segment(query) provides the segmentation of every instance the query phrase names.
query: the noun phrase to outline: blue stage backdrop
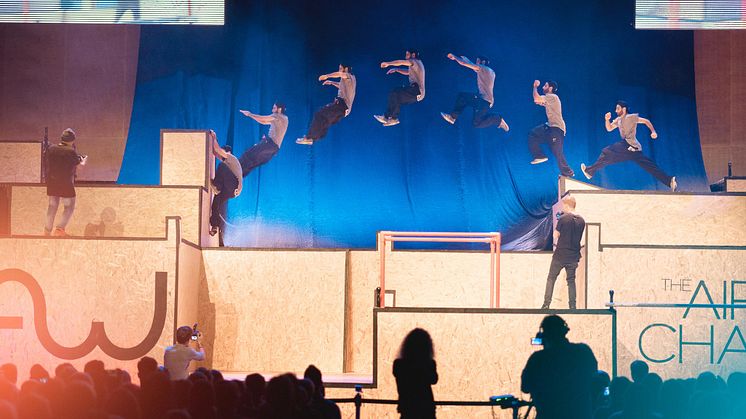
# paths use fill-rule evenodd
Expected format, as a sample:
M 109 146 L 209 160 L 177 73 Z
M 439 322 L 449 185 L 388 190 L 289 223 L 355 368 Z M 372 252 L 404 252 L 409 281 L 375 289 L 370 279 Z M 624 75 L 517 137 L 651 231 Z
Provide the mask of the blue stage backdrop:
M 241 108 L 267 115 L 275 99 L 287 103 L 290 127 L 278 156 L 246 178 L 242 196 L 230 201 L 227 244 L 260 247 L 374 247 L 377 230 L 468 231 L 501 231 L 506 249 L 544 249 L 550 236 L 549 210 L 556 197 L 558 171 L 553 158 L 543 165 L 528 165 L 527 131 L 546 120 L 543 109 L 533 104 L 530 88 L 534 79 L 558 81 L 567 128 L 565 153 L 579 180 L 584 180 L 579 163 L 593 163 L 603 147 L 619 139 L 617 132 L 606 133 L 602 116 L 621 98 L 654 123 L 660 138 L 653 142 L 642 125 L 638 132 L 645 152 L 676 177 L 682 190 L 701 191 L 707 188 L 699 141 L 694 87 L 693 38 L 691 32 L 634 31 L 634 1 L 608 3 L 589 0 L 570 2 L 415 1 L 343 2 L 320 0 L 310 2 L 228 1 L 225 27 L 142 27 L 136 98 L 119 183 L 157 184 L 160 128 L 215 129 L 222 143 L 232 144 L 237 155 L 256 142 L 267 129 L 238 113 Z M 445 58 L 447 53 L 488 56 L 496 73 L 495 108 L 511 125 L 509 134 L 494 128 L 477 130 L 470 125 L 471 109 L 453 127 L 442 120 L 438 112 L 451 110 L 458 91 L 476 91 L 475 73 Z M 313 111 L 333 99 L 337 91 L 316 81 L 319 74 L 335 71 L 340 62 L 351 63 L 358 82 L 357 96 L 350 116 L 331 128 L 328 137 L 311 147 L 293 143 L 306 132 Z M 423 102 L 404 107 L 400 125 L 384 128 L 371 117 L 384 111 L 389 89 L 406 82 L 404 75 L 386 75 L 379 62 L 402 58 L 407 48 L 419 49 L 426 69 L 427 96 Z M 601 170 L 591 183 L 614 189 L 667 190 L 633 163 L 623 163 Z

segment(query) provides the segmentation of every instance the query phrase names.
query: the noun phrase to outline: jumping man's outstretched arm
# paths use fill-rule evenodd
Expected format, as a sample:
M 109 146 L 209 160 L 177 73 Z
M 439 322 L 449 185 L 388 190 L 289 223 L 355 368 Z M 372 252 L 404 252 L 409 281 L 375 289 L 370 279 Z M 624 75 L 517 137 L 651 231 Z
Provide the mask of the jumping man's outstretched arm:
M 458 64 L 471 69 L 477 72 L 478 72 L 482 69 L 479 66 L 470 61 L 467 57 L 463 56 L 458 57 L 451 53 L 450 52 L 447 56 L 448 58 L 457 62 Z
M 392 60 L 394 61 L 383 62 L 380 64 L 381 68 L 385 68 L 393 66 L 404 66 L 408 67 L 412 66 L 412 62 L 409 60 Z
M 650 120 L 642 117 L 639 117 L 638 122 L 638 124 L 642 124 L 646 125 L 651 132 L 651 136 L 652 140 L 657 138 L 657 133 L 653 125 Z
M 273 120 L 273 116 L 271 115 L 260 115 L 254 114 L 249 111 L 244 110 L 240 110 L 240 112 L 244 115 L 253 119 L 259 123 L 265 125 L 269 125 Z
M 334 72 L 326 74 L 320 76 L 318 80 L 320 81 L 324 81 L 330 78 L 349 78 L 349 73 L 342 72 L 336 71 L 338 72 Z
M 546 105 L 546 101 L 544 97 L 538 93 L 537 89 L 540 84 L 540 80 L 535 80 L 533 84 L 533 91 L 532 89 L 534 103 L 541 106 L 545 106 Z

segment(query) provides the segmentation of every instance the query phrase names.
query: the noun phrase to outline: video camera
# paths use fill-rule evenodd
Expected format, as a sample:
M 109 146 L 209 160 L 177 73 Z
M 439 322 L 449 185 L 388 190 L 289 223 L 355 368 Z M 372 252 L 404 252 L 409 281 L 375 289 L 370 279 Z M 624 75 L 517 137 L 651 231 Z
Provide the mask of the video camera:
M 192 328 L 193 332 L 191 338 L 192 341 L 197 341 L 201 336 L 201 332 L 198 331 L 198 323 L 195 323 Z
M 517 409 L 521 407 L 527 406 L 531 406 L 533 402 L 521 400 L 517 398 L 511 394 L 505 394 L 503 395 L 491 396 L 489 399 L 490 402 L 499 407 L 503 409 Z

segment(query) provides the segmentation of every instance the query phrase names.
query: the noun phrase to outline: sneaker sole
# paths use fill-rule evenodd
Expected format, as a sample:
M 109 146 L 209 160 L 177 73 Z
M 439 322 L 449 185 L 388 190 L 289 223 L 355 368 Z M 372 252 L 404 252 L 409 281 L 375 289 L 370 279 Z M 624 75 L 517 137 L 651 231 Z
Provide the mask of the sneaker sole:
M 455 123 L 455 120 L 452 120 L 448 118 L 449 115 L 445 113 L 441 112 L 441 117 L 447 122 L 452 125 L 456 124 Z
M 534 160 L 529 163 L 535 165 L 537 164 L 540 164 L 545 162 L 548 161 L 548 158 L 543 159 L 535 160 Z

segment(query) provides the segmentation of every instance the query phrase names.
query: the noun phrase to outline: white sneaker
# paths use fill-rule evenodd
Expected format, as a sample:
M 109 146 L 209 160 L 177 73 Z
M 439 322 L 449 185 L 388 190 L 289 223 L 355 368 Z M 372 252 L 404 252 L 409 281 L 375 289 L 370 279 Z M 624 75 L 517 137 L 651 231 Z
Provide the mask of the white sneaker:
M 533 165 L 542 163 L 548 161 L 548 158 L 546 157 L 542 158 L 538 158 L 534 159 L 529 163 L 532 164 L 534 164 Z
M 677 188 L 677 183 L 675 177 L 672 177 L 671 181 L 670 186 L 672 192 L 675 192 Z
M 581 170 L 583 174 L 584 174 L 587 179 L 591 179 L 592 176 L 587 173 L 586 169 L 586 165 L 583 163 L 581 163 Z
M 401 122 L 397 119 L 393 118 L 386 118 L 385 116 L 381 115 L 374 115 L 374 118 L 379 122 L 383 124 L 383 126 L 391 126 L 399 124 Z
M 296 144 L 307 145 L 313 145 L 313 140 L 304 136 L 304 137 L 299 138 L 296 140 Z
M 445 121 L 451 124 L 454 124 L 455 122 L 455 118 L 453 118 L 453 116 L 447 113 L 441 112 L 440 114 Z
M 502 129 L 506 132 L 508 132 L 510 128 L 506 121 L 503 118 L 498 128 Z

